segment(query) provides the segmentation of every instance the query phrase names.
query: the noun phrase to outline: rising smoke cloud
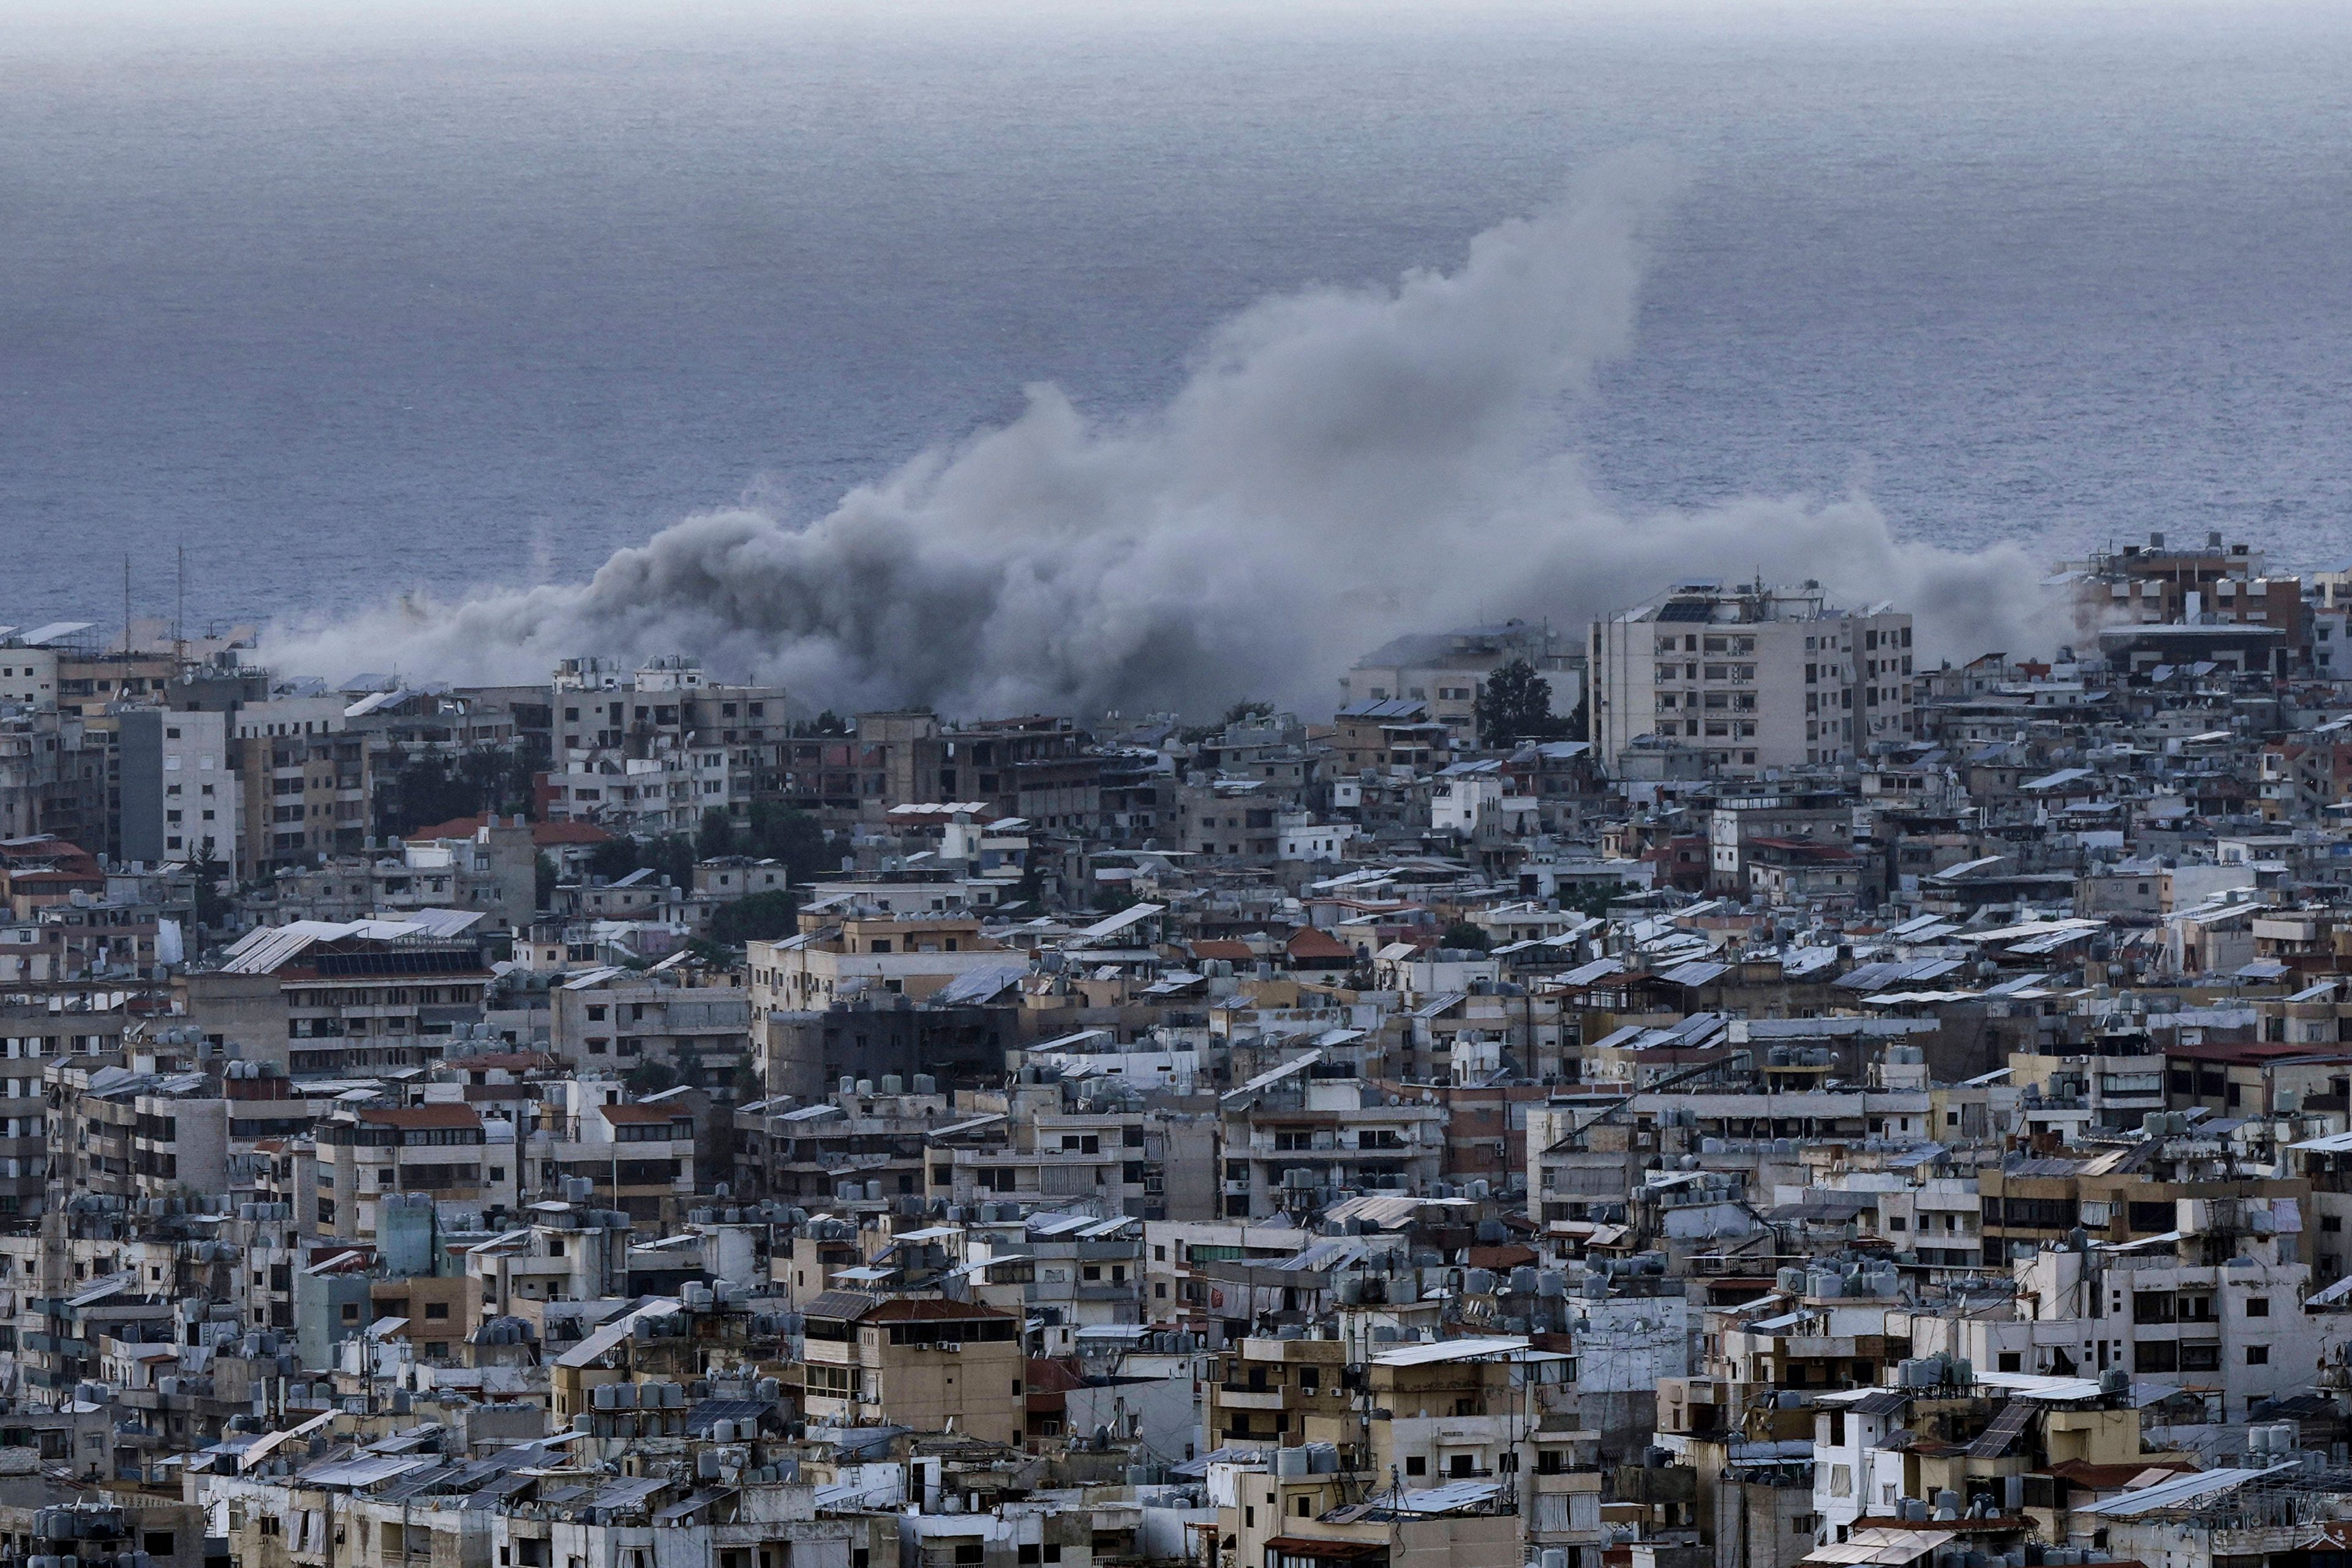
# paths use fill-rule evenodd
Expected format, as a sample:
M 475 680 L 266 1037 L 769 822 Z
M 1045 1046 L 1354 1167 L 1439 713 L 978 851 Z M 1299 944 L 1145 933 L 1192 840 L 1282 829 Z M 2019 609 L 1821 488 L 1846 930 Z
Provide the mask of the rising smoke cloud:
M 1308 289 L 1249 308 L 1214 331 L 1166 405 L 1116 424 L 1089 419 L 1053 385 L 1031 386 L 1019 416 L 959 443 L 925 452 L 812 520 L 741 507 L 689 517 L 614 555 L 586 582 L 493 590 L 451 603 L 415 595 L 335 626 L 289 628 L 269 639 L 272 664 L 336 675 L 395 661 L 404 675 L 471 681 L 537 679 L 566 655 L 692 653 L 720 672 L 781 681 L 809 704 L 850 709 L 927 705 L 952 714 L 1211 709 L 1244 695 L 1325 712 L 1345 665 L 1391 635 L 1515 616 L 1570 626 L 1695 574 L 1818 579 L 1852 602 L 1890 599 L 1919 615 L 1924 647 L 1952 655 L 2048 646 L 2055 623 L 2028 587 L 2039 574 L 2013 547 L 1967 555 L 1897 540 L 1866 497 L 1751 499 L 1706 509 L 1627 516 L 1597 494 L 1559 431 L 1599 366 L 1631 347 L 1644 237 L 1667 205 L 1672 174 L 1658 159 L 1628 155 L 1595 166 L 1555 205 L 1479 234 L 1455 269 L 1413 271 L 1386 289 Z

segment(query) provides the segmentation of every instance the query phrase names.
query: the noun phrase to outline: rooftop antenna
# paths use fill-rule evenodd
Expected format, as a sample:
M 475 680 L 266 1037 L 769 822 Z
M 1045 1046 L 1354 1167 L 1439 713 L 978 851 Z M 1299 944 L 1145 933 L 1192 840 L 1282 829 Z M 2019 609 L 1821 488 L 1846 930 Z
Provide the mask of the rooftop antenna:
M 123 653 L 127 658 L 131 652 L 132 633 L 131 624 L 131 563 L 130 553 L 126 551 L 123 568 L 123 595 L 124 616 Z
M 184 604 L 185 593 L 185 562 L 184 541 L 181 540 L 176 548 L 177 561 L 177 582 L 173 636 L 174 662 L 175 667 L 185 662 Z

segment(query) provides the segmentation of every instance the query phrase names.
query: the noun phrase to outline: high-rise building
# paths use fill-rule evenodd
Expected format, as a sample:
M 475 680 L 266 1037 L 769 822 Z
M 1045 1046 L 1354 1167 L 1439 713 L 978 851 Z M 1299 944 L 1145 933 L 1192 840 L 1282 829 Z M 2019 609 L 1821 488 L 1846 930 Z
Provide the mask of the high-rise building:
M 238 787 L 230 755 L 229 718 L 226 713 L 134 708 L 118 715 L 121 816 L 121 848 L 124 859 L 152 864 L 197 858 L 207 853 L 226 867 L 238 864 Z
M 1682 583 L 1656 602 L 1595 622 L 1591 634 L 1593 734 L 1612 767 L 1638 744 L 1700 752 L 1713 771 L 1738 775 L 1771 768 L 1850 761 L 1874 742 L 1906 740 L 1911 734 L 1912 616 L 1884 605 L 1859 611 L 1832 607 L 1821 586 L 1726 585 L 1711 581 Z

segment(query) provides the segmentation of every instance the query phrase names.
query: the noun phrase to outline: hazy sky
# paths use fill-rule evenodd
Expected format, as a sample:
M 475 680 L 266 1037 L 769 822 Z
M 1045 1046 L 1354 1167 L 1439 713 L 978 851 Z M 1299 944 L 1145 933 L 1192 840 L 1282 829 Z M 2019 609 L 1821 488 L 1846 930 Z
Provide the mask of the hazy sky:
M 919 5 L 20 4 L 0 51 L 0 519 L 25 565 L 0 621 L 111 614 L 86 580 L 93 550 L 138 555 L 144 614 L 166 596 L 161 563 L 186 545 L 198 617 L 376 606 L 396 593 L 572 583 L 685 517 L 745 501 L 797 528 L 924 449 L 1019 417 L 1029 384 L 1054 383 L 1090 418 L 1148 417 L 1178 394 L 1220 321 L 1315 283 L 1390 289 L 1412 268 L 1459 267 L 1470 237 L 1551 200 L 1580 168 L 1632 147 L 1664 153 L 1676 189 L 1644 236 L 1632 332 L 1561 405 L 1556 442 L 1635 531 L 1658 510 L 1867 496 L 1897 538 L 2053 552 L 2147 527 L 2257 529 L 2290 560 L 2335 555 L 2352 492 L 2342 466 L 2352 327 L 2352 6 L 2239 5 Z

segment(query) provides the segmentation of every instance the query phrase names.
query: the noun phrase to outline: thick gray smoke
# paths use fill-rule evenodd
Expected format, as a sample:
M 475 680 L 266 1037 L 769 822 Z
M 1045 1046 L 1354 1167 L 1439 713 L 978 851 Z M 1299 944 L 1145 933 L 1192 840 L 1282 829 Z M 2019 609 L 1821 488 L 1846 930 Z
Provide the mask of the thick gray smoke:
M 1892 599 L 1920 615 L 1927 647 L 1951 655 L 2046 646 L 2032 564 L 2013 550 L 1969 556 L 1896 541 L 1868 500 L 1752 500 L 1702 510 L 1628 518 L 1597 497 L 1557 432 L 1598 365 L 1631 343 L 1643 230 L 1662 206 L 1668 179 L 1656 162 L 1631 157 L 1599 167 L 1556 206 L 1480 234 L 1454 271 L 1416 271 L 1385 289 L 1315 289 L 1259 303 L 1216 331 L 1167 405 L 1115 426 L 1089 420 L 1053 386 L 1033 386 L 1019 417 L 955 446 L 926 452 L 814 521 L 737 509 L 688 518 L 606 561 L 589 582 L 488 592 L 457 603 L 408 600 L 337 626 L 295 629 L 265 649 L 277 668 L 340 675 L 365 667 L 459 680 L 539 679 L 565 655 L 695 653 L 717 671 L 782 681 L 809 704 L 845 709 L 927 704 L 954 714 L 1161 709 L 1198 712 L 1246 695 L 1327 711 L 1349 662 L 1392 634 L 1517 615 L 1570 626 L 1696 573 L 1820 579 L 1850 601 Z

